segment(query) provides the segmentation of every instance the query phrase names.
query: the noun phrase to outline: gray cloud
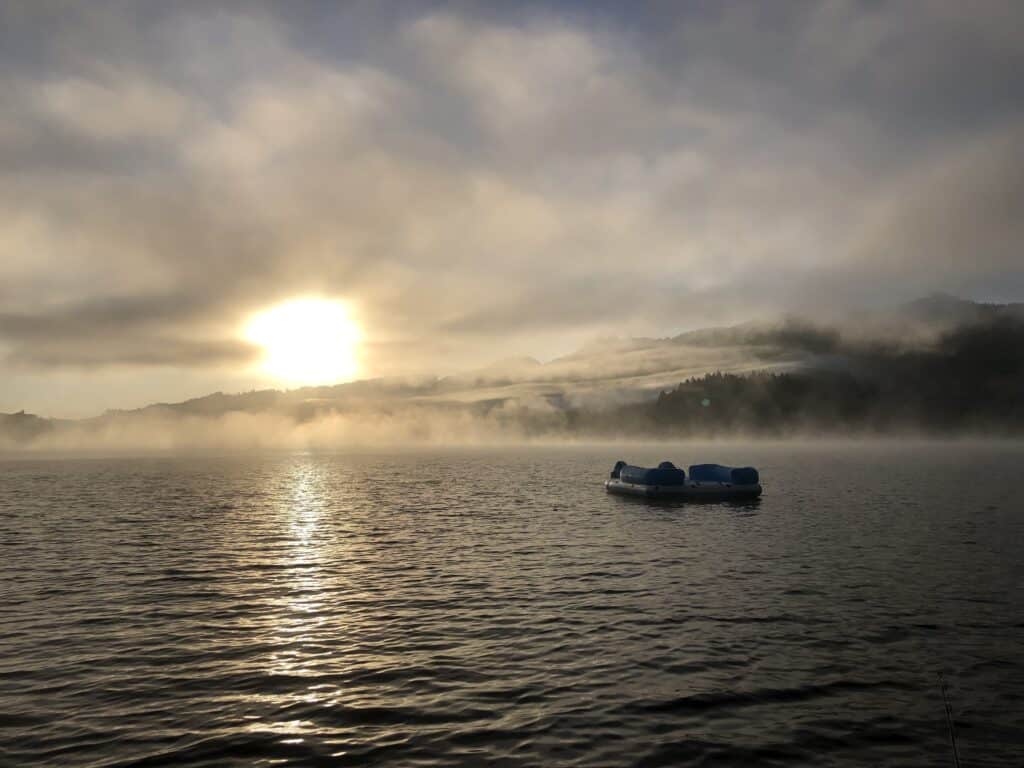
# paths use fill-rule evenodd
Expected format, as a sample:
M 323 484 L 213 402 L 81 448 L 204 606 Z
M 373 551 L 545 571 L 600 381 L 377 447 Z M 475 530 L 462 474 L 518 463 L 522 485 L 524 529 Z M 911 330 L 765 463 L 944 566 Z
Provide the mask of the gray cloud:
M 21 345 L 7 357 L 7 363 L 14 368 L 48 368 L 71 367 L 85 369 L 109 366 L 204 366 L 252 363 L 256 356 L 253 348 L 240 342 L 228 341 L 200 341 L 188 339 L 166 338 L 154 335 L 134 336 L 121 334 L 110 342 L 94 346 L 88 346 L 89 339 L 72 340 L 66 337 L 56 337 L 40 342 Z
M 1020 298 L 1024 273 L 1019 253 L 1024 102 L 1021 5 L 1010 2 L 961 3 L 950 0 L 924 4 L 852 2 L 625 6 L 421 4 L 268 4 L 6 3 L 0 18 L 0 341 L 0 364 L 19 377 L 21 368 L 130 366 L 210 369 L 248 359 L 238 331 L 248 313 L 294 295 L 316 293 L 348 298 L 366 329 L 366 374 L 442 372 L 509 354 L 554 355 L 600 333 L 660 335 L 767 314 L 900 300 L 941 288 L 1001 299 Z

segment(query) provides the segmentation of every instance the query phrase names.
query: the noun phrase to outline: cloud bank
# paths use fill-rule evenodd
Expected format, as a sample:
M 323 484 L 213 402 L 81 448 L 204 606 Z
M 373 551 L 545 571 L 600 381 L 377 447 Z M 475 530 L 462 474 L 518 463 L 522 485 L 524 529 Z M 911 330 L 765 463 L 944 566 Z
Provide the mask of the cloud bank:
M 258 384 L 242 374 L 255 353 L 238 338 L 246 315 L 290 296 L 315 293 L 348 299 L 366 330 L 365 374 L 445 373 L 514 354 L 555 357 L 598 335 L 660 335 L 782 312 L 810 312 L 902 301 L 935 289 L 1000 301 L 1024 297 L 1024 261 L 1020 253 L 1024 204 L 1024 54 L 1024 11 L 1017 2 L 931 3 L 645 4 L 611 7 L 550 3 L 517 4 L 223 3 L 179 4 L 11 2 L 0 14 L 0 368 L 0 409 L 82 413 L 121 403 L 129 391 L 138 403 Z

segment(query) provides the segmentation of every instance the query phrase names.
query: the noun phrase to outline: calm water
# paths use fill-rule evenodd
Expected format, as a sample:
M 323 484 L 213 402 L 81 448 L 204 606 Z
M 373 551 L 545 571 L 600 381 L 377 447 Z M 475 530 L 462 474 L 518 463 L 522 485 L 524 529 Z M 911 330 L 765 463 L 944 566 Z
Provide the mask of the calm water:
M 952 765 L 936 672 L 947 675 L 964 766 L 1024 765 L 1024 516 L 1020 499 L 1024 448 L 1010 446 L 776 446 L 432 452 L 393 455 L 280 455 L 255 458 L 15 461 L 0 463 L 0 761 L 3 766 L 395 765 L 404 766 Z M 767 495 L 758 503 L 739 506 L 662 504 L 606 496 L 600 483 L 618 454 L 630 460 L 750 462 L 761 466 Z

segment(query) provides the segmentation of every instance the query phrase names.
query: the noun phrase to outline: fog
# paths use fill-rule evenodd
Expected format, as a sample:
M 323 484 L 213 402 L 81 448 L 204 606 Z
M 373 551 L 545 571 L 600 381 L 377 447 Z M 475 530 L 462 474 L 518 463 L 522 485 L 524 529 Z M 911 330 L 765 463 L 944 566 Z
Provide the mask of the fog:
M 23 413 L 0 415 L 0 449 L 32 453 L 223 452 L 275 449 L 335 450 L 348 448 L 441 445 L 502 445 L 603 440 L 755 439 L 908 436 L 943 438 L 970 436 L 1016 437 L 1024 433 L 1024 308 L 1020 305 L 983 305 L 937 296 L 903 306 L 898 312 L 859 316 L 842 325 L 817 324 L 796 318 L 700 330 L 670 338 L 606 339 L 548 363 L 516 358 L 457 376 L 378 379 L 333 386 L 214 395 L 134 410 L 119 410 L 82 420 L 56 420 Z

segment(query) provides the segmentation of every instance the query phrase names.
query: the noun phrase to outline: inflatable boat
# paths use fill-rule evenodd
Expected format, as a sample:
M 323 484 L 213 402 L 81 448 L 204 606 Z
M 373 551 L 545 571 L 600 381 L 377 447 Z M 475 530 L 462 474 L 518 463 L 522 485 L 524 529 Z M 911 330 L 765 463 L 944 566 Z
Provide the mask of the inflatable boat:
M 758 471 L 752 467 L 729 467 L 716 464 L 690 465 L 688 472 L 676 467 L 670 462 L 663 462 L 655 468 L 633 466 L 618 460 L 605 484 L 606 490 L 610 493 L 651 498 L 670 498 L 688 500 L 719 500 L 756 498 L 762 494 Z

